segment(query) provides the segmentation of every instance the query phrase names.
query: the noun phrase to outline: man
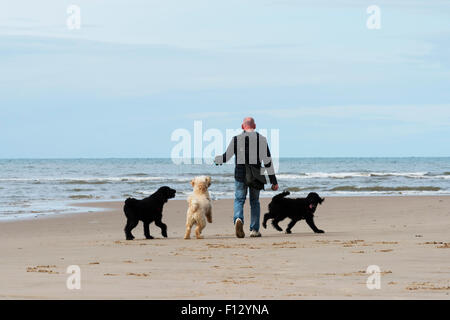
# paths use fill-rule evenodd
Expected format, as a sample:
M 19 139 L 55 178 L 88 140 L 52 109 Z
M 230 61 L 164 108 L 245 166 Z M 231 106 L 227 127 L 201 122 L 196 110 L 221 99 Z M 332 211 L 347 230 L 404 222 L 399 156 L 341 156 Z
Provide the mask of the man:
M 245 184 L 246 168 L 246 163 L 261 168 L 261 163 L 264 162 L 264 166 L 268 173 L 270 181 L 272 185 L 271 189 L 275 191 L 278 190 L 278 186 L 266 138 L 255 131 L 256 125 L 253 118 L 248 117 L 244 119 L 241 127 L 244 130 L 240 135 L 233 137 L 225 153 L 215 158 L 216 165 L 224 163 L 230 160 L 233 155 L 235 156 L 235 189 L 234 212 L 234 221 L 237 238 L 244 238 L 245 234 L 243 229 L 244 219 L 243 208 L 247 194 L 247 190 L 249 190 L 251 211 L 250 237 L 262 237 L 259 231 L 260 225 L 260 205 L 259 198 L 260 190 L 249 187 Z

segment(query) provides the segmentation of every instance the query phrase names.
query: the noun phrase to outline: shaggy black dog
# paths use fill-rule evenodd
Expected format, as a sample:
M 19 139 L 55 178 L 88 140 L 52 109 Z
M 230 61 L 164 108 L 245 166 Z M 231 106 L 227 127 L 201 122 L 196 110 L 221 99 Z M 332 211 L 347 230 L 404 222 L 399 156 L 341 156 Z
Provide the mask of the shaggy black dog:
M 175 197 L 176 190 L 170 188 L 166 186 L 162 186 L 154 194 L 142 200 L 138 200 L 133 198 L 129 198 L 125 201 L 124 212 L 127 218 L 127 223 L 124 229 L 127 241 L 135 239 L 131 232 L 141 220 L 144 225 L 144 232 L 146 239 L 154 239 L 150 234 L 149 225 L 153 221 L 160 228 L 163 236 L 167 238 L 167 226 L 161 221 L 163 208 L 164 204 L 170 199 Z
M 283 231 L 278 223 L 288 217 L 292 220 L 287 226 L 286 233 L 290 234 L 293 227 L 300 220 L 305 219 L 307 223 L 315 233 L 324 233 L 324 231 L 317 228 L 314 222 L 314 213 L 318 204 L 320 204 L 325 200 L 316 193 L 312 192 L 305 198 L 298 198 L 294 199 L 285 197 L 291 193 L 288 190 L 273 197 L 271 202 L 269 205 L 269 213 L 265 213 L 262 225 L 265 229 L 267 226 L 267 220 L 273 219 L 272 224 L 275 229 L 279 231 Z

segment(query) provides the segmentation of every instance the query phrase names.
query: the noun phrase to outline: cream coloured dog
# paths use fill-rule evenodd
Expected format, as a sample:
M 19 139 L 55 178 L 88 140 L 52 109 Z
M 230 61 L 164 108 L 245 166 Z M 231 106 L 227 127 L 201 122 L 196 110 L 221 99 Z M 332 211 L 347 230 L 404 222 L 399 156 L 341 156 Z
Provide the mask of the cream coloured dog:
M 186 233 L 184 239 L 190 239 L 191 229 L 196 224 L 195 234 L 197 239 L 202 239 L 201 232 L 205 228 L 206 224 L 205 217 L 208 222 L 212 224 L 212 209 L 211 200 L 209 195 L 208 188 L 211 184 L 211 177 L 207 176 L 198 176 L 191 180 L 191 184 L 193 187 L 193 193 L 187 198 L 188 204 L 186 227 Z

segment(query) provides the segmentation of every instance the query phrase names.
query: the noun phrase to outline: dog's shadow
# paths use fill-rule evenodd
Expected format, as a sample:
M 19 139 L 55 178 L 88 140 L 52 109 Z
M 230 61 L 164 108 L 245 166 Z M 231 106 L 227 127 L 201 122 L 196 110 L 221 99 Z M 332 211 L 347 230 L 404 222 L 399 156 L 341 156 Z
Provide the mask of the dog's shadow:
M 329 232 L 321 233 L 301 232 L 288 234 L 279 232 L 279 234 L 275 233 L 267 234 L 260 237 L 251 237 L 247 236 L 243 239 L 239 240 L 245 240 L 252 239 L 256 240 L 271 239 L 283 239 L 285 240 L 301 238 L 324 238 L 333 237 L 348 236 L 353 234 L 346 232 Z M 174 237 L 162 238 L 155 237 L 153 240 L 140 239 L 138 240 L 151 242 L 156 240 L 162 241 L 179 240 L 192 241 L 196 242 L 197 241 L 201 242 L 205 240 L 218 240 L 239 239 L 233 234 L 227 234 L 221 235 L 215 234 L 217 235 L 205 235 L 204 239 L 198 239 L 192 238 L 187 240 L 182 237 L 178 236 Z
M 289 239 L 296 238 L 320 238 L 338 236 L 342 236 L 351 235 L 350 233 L 346 232 L 327 232 L 323 233 L 301 232 L 292 232 L 291 234 L 287 234 L 283 232 L 278 233 L 280 234 L 273 233 L 269 234 L 266 234 L 259 238 L 252 238 L 254 239 L 275 238 Z M 236 238 L 235 236 L 231 236 L 228 238 Z

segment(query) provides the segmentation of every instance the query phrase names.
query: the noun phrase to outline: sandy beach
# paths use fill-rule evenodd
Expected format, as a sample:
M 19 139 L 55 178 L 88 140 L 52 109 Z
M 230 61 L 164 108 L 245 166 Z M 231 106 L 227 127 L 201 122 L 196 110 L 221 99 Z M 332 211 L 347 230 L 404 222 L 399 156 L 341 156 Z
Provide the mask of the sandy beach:
M 315 235 L 303 221 L 295 226 L 291 235 L 277 232 L 269 225 L 267 230 L 262 229 L 263 238 L 236 239 L 232 222 L 232 200 L 218 200 L 213 202 L 213 222 L 206 227 L 203 240 L 183 240 L 187 202 L 180 200 L 171 200 L 165 207 L 163 220 L 168 226 L 169 238 L 164 239 L 153 224 L 150 228 L 155 240 L 145 240 L 141 223 L 134 231 L 137 240 L 125 242 L 123 230 L 125 219 L 119 202 L 85 204 L 86 213 L 67 214 L 29 220 L 0 222 L 0 299 L 450 299 L 450 196 L 393 197 L 329 197 L 316 213 L 316 225 L 327 233 Z M 81 290 L 68 290 L 66 286 L 66 267 L 77 264 L 81 270 Z M 366 286 L 368 265 L 379 265 L 381 272 L 381 289 L 369 290 Z M 249 208 L 246 202 L 245 213 L 245 229 L 248 236 Z M 106 211 L 90 212 L 89 206 L 104 207 Z M 262 199 L 262 214 L 266 206 L 270 199 Z

